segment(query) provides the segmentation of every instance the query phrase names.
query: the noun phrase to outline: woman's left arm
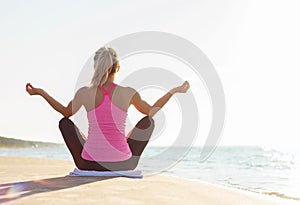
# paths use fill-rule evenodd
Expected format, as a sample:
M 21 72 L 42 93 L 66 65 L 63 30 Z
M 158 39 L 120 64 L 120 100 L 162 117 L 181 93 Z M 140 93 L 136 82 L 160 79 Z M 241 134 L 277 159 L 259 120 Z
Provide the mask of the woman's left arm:
M 39 95 L 43 97 L 49 104 L 51 107 L 64 116 L 68 118 L 75 114 L 80 108 L 83 104 L 81 94 L 82 96 L 82 89 L 81 89 L 76 93 L 74 98 L 67 106 L 67 107 L 64 106 L 52 97 L 45 91 L 43 89 L 34 87 L 29 83 L 27 83 L 26 86 L 26 91 L 31 95 Z

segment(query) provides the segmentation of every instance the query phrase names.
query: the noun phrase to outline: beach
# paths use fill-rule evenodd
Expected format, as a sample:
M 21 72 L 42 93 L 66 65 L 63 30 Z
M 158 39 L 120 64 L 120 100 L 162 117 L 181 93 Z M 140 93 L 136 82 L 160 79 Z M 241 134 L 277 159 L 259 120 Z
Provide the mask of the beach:
M 72 177 L 67 175 L 74 169 L 74 165 L 72 161 L 24 157 L 0 157 L 0 162 L 1 166 L 0 171 L 1 175 L 0 182 L 0 203 L 7 204 L 67 204 L 97 204 L 101 203 L 106 204 L 175 204 L 220 205 L 247 204 L 264 205 L 285 204 L 292 203 L 291 200 L 284 200 L 275 202 L 272 197 L 254 193 L 232 189 L 197 181 L 189 180 L 171 176 L 153 175 L 145 175 L 143 179 L 133 179 L 121 177 L 110 178 L 108 177 Z

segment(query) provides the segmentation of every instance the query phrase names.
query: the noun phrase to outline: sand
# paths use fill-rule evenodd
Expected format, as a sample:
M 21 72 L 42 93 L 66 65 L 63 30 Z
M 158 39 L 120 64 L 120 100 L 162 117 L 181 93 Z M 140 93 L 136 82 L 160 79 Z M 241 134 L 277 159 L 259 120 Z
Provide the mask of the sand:
M 258 194 L 226 188 L 210 184 L 168 176 L 154 175 L 150 175 L 146 176 L 142 179 L 132 179 L 120 177 L 115 178 L 93 177 L 71 177 L 66 175 L 74 169 L 74 164 L 68 161 L 33 158 L 11 157 L 0 157 L 0 203 L 17 205 L 22 204 L 38 205 L 43 204 L 64 205 L 73 204 L 124 204 L 128 205 L 135 204 L 154 204 L 158 205 L 165 204 L 180 204 L 188 205 L 193 204 L 202 205 L 268 205 L 279 204 L 274 202 L 273 198 Z M 285 201 L 280 204 L 287 204 Z

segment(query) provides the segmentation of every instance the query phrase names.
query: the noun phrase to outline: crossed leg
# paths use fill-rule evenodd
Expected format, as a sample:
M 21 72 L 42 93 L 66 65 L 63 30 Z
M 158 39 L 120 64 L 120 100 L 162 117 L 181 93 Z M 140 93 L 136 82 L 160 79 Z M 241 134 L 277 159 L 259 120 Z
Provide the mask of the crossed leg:
M 154 127 L 154 121 L 150 116 L 146 116 L 139 121 L 131 132 L 127 140 L 132 153 L 132 157 L 127 160 L 122 161 L 118 162 L 99 162 L 86 160 L 81 157 L 81 154 L 85 141 L 80 131 L 74 123 L 69 119 L 65 117 L 59 121 L 59 128 L 61 132 L 65 142 L 70 152 L 77 167 L 82 170 L 95 170 L 99 171 L 120 170 L 131 170 L 135 169 L 139 161 L 140 157 L 149 141 L 153 131 Z

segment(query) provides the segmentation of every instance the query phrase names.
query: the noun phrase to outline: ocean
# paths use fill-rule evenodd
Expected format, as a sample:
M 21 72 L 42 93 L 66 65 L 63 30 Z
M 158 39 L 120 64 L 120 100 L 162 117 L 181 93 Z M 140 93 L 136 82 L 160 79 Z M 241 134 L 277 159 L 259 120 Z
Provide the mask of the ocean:
M 273 149 L 255 146 L 219 146 L 214 152 L 206 161 L 202 162 L 200 160 L 201 147 L 194 147 L 189 149 L 187 153 L 185 148 L 153 147 L 147 147 L 144 152 L 138 168 L 146 174 L 157 174 L 157 173 L 175 176 L 195 180 L 199 180 L 220 185 L 283 198 L 294 200 L 300 202 L 300 157 L 299 150 L 283 150 Z M 58 147 L 12 148 L 0 148 L 0 156 L 10 156 L 33 157 L 72 160 L 71 156 L 65 146 Z M 167 149 L 169 155 L 163 155 Z

